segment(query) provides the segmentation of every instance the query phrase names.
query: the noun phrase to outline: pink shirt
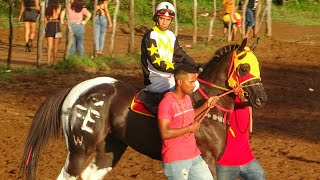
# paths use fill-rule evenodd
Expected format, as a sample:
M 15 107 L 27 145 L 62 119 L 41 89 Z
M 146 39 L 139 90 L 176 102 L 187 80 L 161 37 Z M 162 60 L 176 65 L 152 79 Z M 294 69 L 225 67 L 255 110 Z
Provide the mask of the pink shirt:
M 229 130 L 228 132 L 227 139 L 227 143 L 224 154 L 221 158 L 217 163 L 217 164 L 225 166 L 238 166 L 246 164 L 254 160 L 254 157 L 250 146 L 249 139 L 249 123 L 250 115 L 249 108 L 248 106 L 244 107 L 237 106 L 237 102 L 238 104 L 240 102 L 239 98 L 236 98 L 236 101 L 235 108 L 229 120 L 231 126 L 235 134 L 235 138 L 231 134 Z
M 90 12 L 85 8 L 86 7 L 82 8 L 81 12 L 77 13 L 74 11 L 70 9 L 69 12 L 69 18 L 71 23 L 76 23 L 80 24 L 81 23 L 83 19 L 83 15 L 86 15 Z
M 195 116 L 190 96 L 186 95 L 183 99 L 176 97 L 173 93 L 169 92 L 165 96 L 162 100 L 159 105 L 158 113 L 158 117 L 159 121 L 165 119 L 170 120 L 170 128 L 181 128 L 190 125 L 194 120 Z M 194 133 L 185 134 L 185 135 L 174 138 L 168 139 L 162 141 L 162 161 L 165 163 L 189 159 L 193 158 L 201 154 L 196 144 Z

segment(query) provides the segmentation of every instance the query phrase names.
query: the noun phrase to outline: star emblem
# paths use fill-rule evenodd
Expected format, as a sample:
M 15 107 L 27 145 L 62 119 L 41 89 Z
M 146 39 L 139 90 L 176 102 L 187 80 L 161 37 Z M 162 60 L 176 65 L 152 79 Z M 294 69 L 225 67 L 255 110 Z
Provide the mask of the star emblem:
M 157 50 L 158 52 L 158 48 L 153 45 L 155 44 L 151 44 L 151 47 L 146 49 L 149 51 L 150 51 L 150 56 L 152 56 L 154 54 L 158 54 Z
M 153 64 L 158 64 L 160 66 L 161 61 L 162 61 L 160 57 L 157 57 L 153 62 Z
M 169 61 L 165 61 L 166 66 L 166 70 L 170 69 L 170 68 L 174 69 L 174 63 Z

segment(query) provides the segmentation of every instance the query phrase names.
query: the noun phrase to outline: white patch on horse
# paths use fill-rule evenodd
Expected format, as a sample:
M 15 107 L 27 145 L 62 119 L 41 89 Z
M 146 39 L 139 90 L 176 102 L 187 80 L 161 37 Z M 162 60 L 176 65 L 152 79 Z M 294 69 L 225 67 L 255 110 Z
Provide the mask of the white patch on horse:
M 75 145 L 79 145 L 78 144 L 81 146 L 83 141 L 83 137 L 81 134 L 80 138 L 75 136 L 74 134 L 73 137 Z
M 211 117 L 211 119 L 219 122 L 223 122 L 224 118 L 221 116 L 220 116 L 213 114 L 211 115 L 209 112 L 207 115 L 207 119 L 208 117 L 210 119 Z
M 75 180 L 79 178 L 77 177 L 72 176 L 66 172 L 64 167 L 63 167 L 58 177 L 57 176 L 57 180 Z
M 101 101 L 94 103 L 94 106 L 102 106 L 104 103 L 104 101 Z
M 91 108 L 91 112 L 96 118 L 100 118 L 100 114 L 99 111 L 92 109 Z
M 92 128 L 87 126 L 88 122 L 95 123 L 95 120 L 91 118 L 91 115 L 92 111 L 96 111 L 94 110 L 92 110 L 91 107 L 89 107 L 85 117 L 84 118 L 83 125 L 82 123 L 81 129 L 90 133 L 93 133 L 93 129 Z M 96 113 L 98 111 L 94 112 Z M 100 118 L 100 113 L 99 116 Z
M 102 168 L 103 169 L 99 169 L 97 168 L 99 167 L 94 164 L 95 160 L 93 159 L 83 172 L 81 174 L 81 178 L 84 180 L 102 180 L 106 174 L 112 170 L 112 167 Z
M 76 101 L 81 95 L 85 93 L 93 87 L 102 84 L 113 84 L 119 80 L 109 77 L 98 77 L 96 78 L 84 81 L 80 83 L 71 89 L 71 91 L 70 91 L 65 99 L 61 109 L 62 110 L 62 114 L 61 118 L 62 120 L 62 124 L 64 131 L 65 139 L 67 147 L 68 149 L 68 139 L 67 134 L 69 134 L 69 129 L 71 129 L 66 127 L 69 127 L 69 117 L 71 112 L 70 111 L 72 107 Z

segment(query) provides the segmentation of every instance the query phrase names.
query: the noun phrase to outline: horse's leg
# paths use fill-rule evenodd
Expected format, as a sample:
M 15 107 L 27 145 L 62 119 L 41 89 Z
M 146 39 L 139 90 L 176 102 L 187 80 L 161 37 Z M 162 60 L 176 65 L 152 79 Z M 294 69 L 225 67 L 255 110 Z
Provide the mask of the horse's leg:
M 79 176 L 82 170 L 82 168 L 88 157 L 88 153 L 82 152 L 81 153 L 77 152 L 70 152 L 69 150 L 65 164 L 60 173 L 57 179 L 58 180 L 76 180 Z
M 82 172 L 81 177 L 84 180 L 98 180 L 103 179 L 106 174 L 112 170 L 112 169 L 120 159 L 127 147 L 124 143 L 117 139 L 112 136 L 112 134 L 110 134 L 106 137 L 105 141 L 97 145 L 96 154 L 92 161 L 90 163 L 84 171 Z

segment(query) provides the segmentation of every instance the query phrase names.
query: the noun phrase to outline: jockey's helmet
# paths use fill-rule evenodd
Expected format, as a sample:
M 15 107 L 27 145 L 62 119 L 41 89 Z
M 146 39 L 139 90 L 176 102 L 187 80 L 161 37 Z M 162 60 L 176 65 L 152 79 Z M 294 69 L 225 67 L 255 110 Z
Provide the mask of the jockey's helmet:
M 160 3 L 156 6 L 155 13 L 153 17 L 153 19 L 156 23 L 157 21 L 159 16 L 171 17 L 169 18 L 173 19 L 175 16 L 175 9 L 173 5 L 171 3 L 167 2 L 162 2 Z

